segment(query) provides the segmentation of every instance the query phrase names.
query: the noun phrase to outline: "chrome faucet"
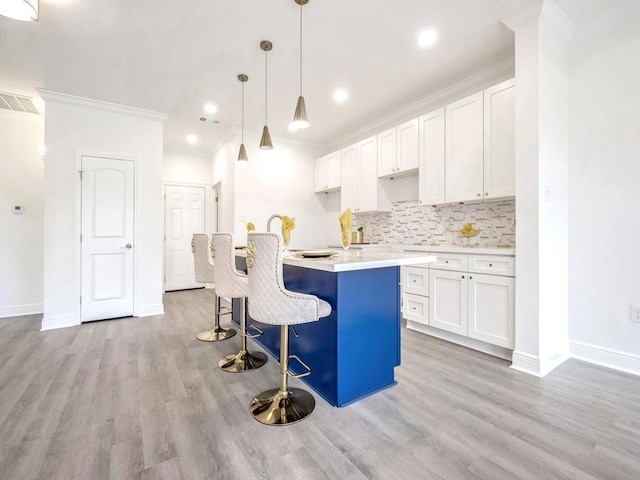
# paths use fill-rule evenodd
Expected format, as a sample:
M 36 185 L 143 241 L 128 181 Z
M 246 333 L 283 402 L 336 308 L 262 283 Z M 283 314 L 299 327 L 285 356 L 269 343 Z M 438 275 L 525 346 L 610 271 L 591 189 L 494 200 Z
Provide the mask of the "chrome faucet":
M 282 222 L 283 219 L 281 215 L 275 214 L 274 214 L 268 219 L 267 226 L 267 232 L 270 232 L 271 224 L 271 223 L 274 218 L 278 218 Z

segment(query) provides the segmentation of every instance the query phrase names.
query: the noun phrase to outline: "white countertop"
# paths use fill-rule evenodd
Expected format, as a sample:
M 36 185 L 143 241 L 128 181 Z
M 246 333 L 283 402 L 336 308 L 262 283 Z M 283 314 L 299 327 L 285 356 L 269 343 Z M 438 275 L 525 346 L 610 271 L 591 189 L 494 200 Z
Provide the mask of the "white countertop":
M 287 252 L 283 259 L 283 264 L 294 266 L 331 272 L 340 272 L 419 264 L 430 263 L 435 262 L 436 257 L 417 252 L 413 253 L 391 253 L 365 252 L 361 250 L 350 250 L 346 255 L 341 251 L 330 257 L 318 258 L 304 258 L 300 256 L 298 252 Z M 246 257 L 246 251 L 244 250 L 236 250 L 236 255 Z
M 388 244 L 352 244 L 349 250 L 361 250 L 367 253 L 371 251 L 386 252 L 422 252 L 445 253 L 456 253 L 486 255 L 498 255 L 515 256 L 515 247 L 469 247 L 453 245 L 437 246 L 422 245 Z M 342 250 L 340 246 L 330 245 L 329 248 Z

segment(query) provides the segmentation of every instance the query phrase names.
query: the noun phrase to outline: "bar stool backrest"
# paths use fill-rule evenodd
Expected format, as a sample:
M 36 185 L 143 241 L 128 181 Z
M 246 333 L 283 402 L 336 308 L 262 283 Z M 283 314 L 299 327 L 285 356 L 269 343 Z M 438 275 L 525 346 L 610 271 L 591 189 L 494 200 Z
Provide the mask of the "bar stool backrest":
M 283 283 L 282 241 L 280 235 L 276 233 L 249 233 L 247 245 L 247 260 L 249 283 L 249 313 L 252 318 L 265 324 L 284 325 L 306 323 L 319 320 L 320 302 L 316 296 L 286 290 Z
M 210 261 L 208 235 L 204 234 L 193 234 L 192 241 L 192 248 L 194 256 L 194 263 L 195 281 L 199 283 L 215 283 L 214 267 Z
M 213 233 L 211 240 L 211 249 L 214 260 L 215 278 L 215 288 L 217 296 L 235 298 L 247 297 L 249 288 L 247 274 L 240 272 L 235 268 L 235 257 L 233 237 L 232 233 Z

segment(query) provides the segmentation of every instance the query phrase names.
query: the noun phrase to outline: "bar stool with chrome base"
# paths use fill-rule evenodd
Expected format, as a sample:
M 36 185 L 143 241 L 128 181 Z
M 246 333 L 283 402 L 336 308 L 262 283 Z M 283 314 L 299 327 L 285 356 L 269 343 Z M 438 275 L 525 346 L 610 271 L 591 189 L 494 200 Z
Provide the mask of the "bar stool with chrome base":
M 295 324 L 313 322 L 331 314 L 331 307 L 329 303 L 312 295 L 289 291 L 284 288 L 282 258 L 282 241 L 279 234 L 271 233 L 249 233 L 247 247 L 247 263 L 249 280 L 250 316 L 263 324 L 281 325 L 280 365 L 280 388 L 262 392 L 253 399 L 250 410 L 255 419 L 267 425 L 284 425 L 296 423 L 311 414 L 315 406 L 315 399 L 308 391 L 288 386 L 288 377 L 299 378 L 310 374 L 312 370 L 295 355 L 289 355 L 289 327 Z M 289 369 L 289 359 L 296 359 L 307 371 L 301 374 L 293 374 Z
M 192 243 L 192 250 L 194 254 L 194 262 L 195 280 L 199 283 L 215 283 L 214 267 L 209 260 L 208 245 L 208 236 L 205 234 L 193 234 Z M 232 313 L 228 309 L 222 310 L 220 304 L 220 298 L 216 292 L 215 299 L 214 325 L 213 329 L 197 334 L 198 340 L 210 342 L 225 340 L 232 337 L 236 334 L 236 330 L 232 328 L 224 329 L 220 327 L 219 319 L 220 315 L 226 315 Z
M 265 364 L 268 356 L 261 352 L 248 352 L 247 347 L 247 337 L 255 338 L 263 333 L 254 326 L 250 326 L 259 333 L 255 335 L 248 335 L 246 323 L 246 299 L 249 287 L 247 275 L 236 270 L 232 234 L 227 233 L 212 234 L 211 243 L 211 251 L 214 259 L 215 281 L 215 287 L 217 295 L 232 298 L 240 298 L 240 327 L 241 347 L 238 353 L 227 355 L 220 360 L 218 365 L 222 370 L 233 373 L 245 372 L 259 368 Z

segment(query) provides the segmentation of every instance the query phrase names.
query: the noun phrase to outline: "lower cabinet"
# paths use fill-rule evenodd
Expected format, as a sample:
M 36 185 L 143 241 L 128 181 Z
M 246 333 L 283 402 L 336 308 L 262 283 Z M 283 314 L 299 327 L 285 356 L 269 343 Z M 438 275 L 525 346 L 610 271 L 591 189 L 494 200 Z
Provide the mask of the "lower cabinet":
M 438 257 L 438 261 L 429 268 L 414 266 L 404 267 L 402 280 L 403 298 L 403 314 L 407 321 L 419 324 L 508 349 L 514 349 L 515 297 L 514 257 L 501 256 L 432 253 Z
M 510 349 L 514 349 L 514 313 L 515 279 L 511 277 L 470 273 L 463 273 L 432 269 L 430 273 L 430 299 L 429 322 L 430 326 Z

